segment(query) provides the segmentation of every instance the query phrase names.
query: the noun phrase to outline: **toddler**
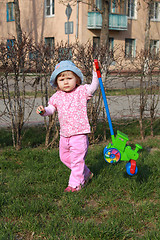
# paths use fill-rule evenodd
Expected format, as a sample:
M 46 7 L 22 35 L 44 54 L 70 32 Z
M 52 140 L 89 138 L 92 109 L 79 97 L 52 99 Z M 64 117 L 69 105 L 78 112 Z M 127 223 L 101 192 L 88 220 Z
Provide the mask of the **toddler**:
M 87 115 L 87 101 L 91 98 L 98 87 L 99 83 L 97 76 L 96 69 L 93 62 L 93 72 L 92 83 L 90 84 L 81 85 L 83 82 L 83 75 L 81 71 L 72 61 L 66 60 L 61 62 L 57 64 L 51 76 L 50 81 L 51 86 L 57 87 L 57 91 L 49 100 L 47 107 L 39 106 L 36 112 L 43 116 L 47 116 L 52 115 L 56 110 L 58 113 L 58 117 L 60 124 L 60 135 L 59 152 L 61 161 L 69 168 L 71 169 L 71 173 L 69 179 L 68 187 L 63 191 L 68 192 L 72 192 L 79 191 L 93 176 L 93 174 L 85 164 L 85 159 L 88 149 L 88 138 L 87 134 L 90 133 L 90 126 L 89 121 Z

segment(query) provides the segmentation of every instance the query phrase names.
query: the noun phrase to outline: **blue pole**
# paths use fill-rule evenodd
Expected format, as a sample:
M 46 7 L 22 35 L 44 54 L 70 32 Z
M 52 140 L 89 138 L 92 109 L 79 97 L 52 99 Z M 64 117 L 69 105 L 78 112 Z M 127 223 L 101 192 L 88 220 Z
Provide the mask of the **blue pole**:
M 96 60 L 94 60 L 95 66 L 96 66 L 97 74 L 101 90 L 104 103 L 106 111 L 108 121 L 111 135 L 112 141 L 113 143 L 114 139 L 114 133 L 111 119 L 109 110 L 107 101 L 104 88 L 102 80 L 101 75 L 98 64 L 98 61 Z

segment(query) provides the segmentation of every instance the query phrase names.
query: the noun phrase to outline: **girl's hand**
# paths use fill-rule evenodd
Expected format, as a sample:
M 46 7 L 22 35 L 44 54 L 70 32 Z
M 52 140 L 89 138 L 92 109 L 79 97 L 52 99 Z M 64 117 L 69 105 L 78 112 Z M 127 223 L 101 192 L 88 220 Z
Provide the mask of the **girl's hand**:
M 39 106 L 36 111 L 37 114 L 43 115 L 45 112 L 45 110 L 43 106 Z
M 93 71 L 97 72 L 96 71 L 96 67 L 94 61 L 93 63 Z M 101 63 L 98 61 L 99 68 L 101 68 Z
M 93 64 L 93 71 L 96 72 L 96 67 L 94 61 Z

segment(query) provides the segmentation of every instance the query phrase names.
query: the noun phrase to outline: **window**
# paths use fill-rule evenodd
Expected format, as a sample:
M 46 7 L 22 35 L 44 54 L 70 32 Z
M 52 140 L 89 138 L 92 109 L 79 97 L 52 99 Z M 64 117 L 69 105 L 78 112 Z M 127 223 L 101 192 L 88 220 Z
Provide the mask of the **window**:
M 8 49 L 7 53 L 7 57 L 9 58 L 14 55 L 14 50 L 15 50 L 13 46 L 14 46 L 15 39 L 7 39 L 7 51 Z
M 100 10 L 102 10 L 102 1 L 100 0 L 95 0 L 96 7 Z
M 14 46 L 15 39 L 7 39 L 7 48 L 10 49 Z
M 95 49 L 99 47 L 100 45 L 100 37 L 93 37 L 93 48 Z
M 128 0 L 128 17 L 131 18 L 136 18 L 136 0 Z
M 89 0 L 88 7 L 88 11 L 93 11 L 102 10 L 102 0 Z
M 93 47 L 94 49 L 99 47 L 100 45 L 100 37 L 93 37 Z M 113 51 L 114 43 L 114 38 L 109 38 L 109 50 L 112 51 Z
M 97 49 L 99 48 L 100 44 L 100 37 L 93 37 L 93 58 L 97 59 L 98 58 L 97 53 Z
M 109 38 L 109 48 L 110 52 L 113 52 L 114 44 L 114 38 Z
M 151 20 L 156 21 L 160 21 L 160 2 L 153 2 L 151 5 Z
M 131 58 L 135 57 L 136 53 L 135 40 L 136 39 L 125 39 L 125 57 L 130 58 Z
M 51 48 L 49 49 L 53 51 L 54 49 L 54 37 L 47 37 L 49 38 L 45 38 L 45 44 Z
M 38 59 L 38 52 L 34 51 L 30 51 L 29 54 L 29 59 L 30 61 L 34 61 Z
M 159 56 L 159 40 L 150 40 L 150 51 L 151 57 L 155 58 Z
M 126 14 L 126 1 L 124 0 L 111 0 L 110 5 L 110 11 L 113 15 L 114 13 L 117 14 Z
M 100 44 L 100 37 L 93 37 L 93 56 L 94 58 L 98 58 L 97 53 L 100 52 L 96 50 L 99 48 Z M 114 50 L 113 52 L 114 48 L 114 38 L 109 38 L 109 51 L 110 59 L 112 59 L 112 65 L 115 64 L 114 61 Z
M 58 60 L 59 62 L 66 59 L 67 60 L 71 60 L 72 58 L 72 48 L 66 47 L 60 47 L 58 50 Z
M 7 22 L 14 21 L 15 20 L 15 16 L 13 15 L 15 15 L 14 4 L 13 2 L 8 2 L 10 3 L 7 3 L 6 7 L 7 5 Z
M 45 8 L 46 16 L 53 16 L 54 14 L 54 0 L 45 0 Z

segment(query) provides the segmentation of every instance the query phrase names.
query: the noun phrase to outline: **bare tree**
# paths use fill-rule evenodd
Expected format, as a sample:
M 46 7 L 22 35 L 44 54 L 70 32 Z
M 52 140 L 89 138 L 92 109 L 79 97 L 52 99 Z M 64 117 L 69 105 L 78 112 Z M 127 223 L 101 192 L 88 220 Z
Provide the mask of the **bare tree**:
M 0 86 L 3 102 L 5 106 L 6 110 L 5 110 L 8 115 L 8 119 L 11 123 L 12 135 L 13 145 L 18 151 L 21 147 L 22 131 L 24 124 L 29 118 L 33 110 L 37 91 L 37 84 L 31 85 L 33 84 L 31 80 L 27 78 L 26 72 L 28 72 L 29 65 L 28 64 L 28 58 L 30 42 L 25 36 L 22 36 L 22 40 L 20 46 L 16 39 L 14 39 L 14 44 L 7 44 L 1 43 L 0 48 L 0 64 L 2 72 L 0 78 Z M 33 98 L 27 98 L 27 91 L 33 91 L 34 95 Z M 24 71 L 21 74 L 21 65 L 23 58 Z M 22 54 L 23 51 L 23 56 Z
M 34 45 L 33 50 L 33 54 L 35 54 L 35 61 L 36 63 L 34 71 L 38 74 L 38 82 L 39 88 L 41 95 L 40 100 L 41 98 L 41 103 L 44 107 L 48 105 L 49 98 L 53 93 L 54 91 L 50 86 L 49 80 L 52 72 L 56 63 L 55 59 L 56 55 L 55 53 L 56 53 L 55 49 L 52 49 L 50 45 L 47 45 L 41 42 L 42 43 L 36 44 Z M 56 144 L 58 138 L 59 128 L 58 124 L 57 123 L 57 116 L 55 113 L 54 115 L 49 117 L 44 117 L 44 124 L 46 131 L 45 146 L 46 148 L 51 147 Z
M 151 10 L 153 6 L 153 0 L 144 0 L 144 1 L 146 4 L 146 16 L 145 33 L 144 46 L 144 50 L 141 51 L 141 55 L 143 58 L 143 60 L 141 56 L 140 58 L 142 60 L 140 65 L 141 67 L 141 73 L 142 71 L 140 82 L 140 120 L 139 118 L 140 126 L 140 130 L 142 139 L 144 139 L 145 136 L 143 122 L 144 117 L 144 113 L 148 98 L 148 93 L 149 95 L 148 89 L 148 85 L 151 85 L 152 81 L 152 69 L 153 69 L 150 64 L 151 64 L 150 51 L 150 25 L 152 14 L 151 15 L 152 11 Z M 154 105 L 153 101 L 151 104 L 152 107 L 151 114 L 152 115 L 151 118 L 153 122 L 153 103 Z M 152 89 L 152 88 L 153 87 L 149 88 Z M 150 99 L 153 100 L 153 98 Z

